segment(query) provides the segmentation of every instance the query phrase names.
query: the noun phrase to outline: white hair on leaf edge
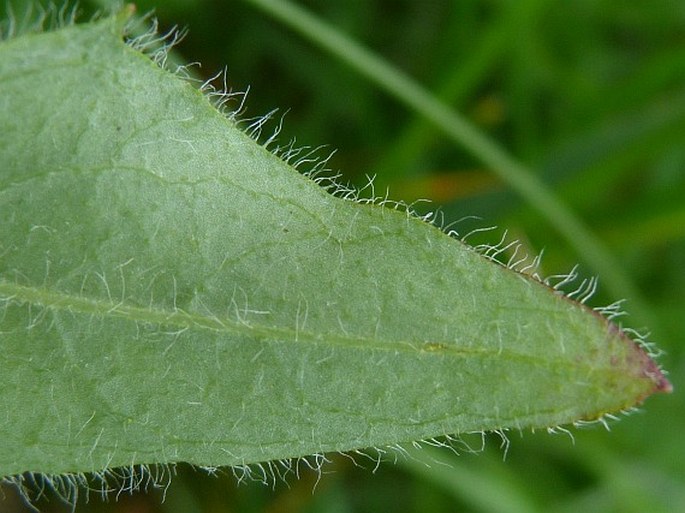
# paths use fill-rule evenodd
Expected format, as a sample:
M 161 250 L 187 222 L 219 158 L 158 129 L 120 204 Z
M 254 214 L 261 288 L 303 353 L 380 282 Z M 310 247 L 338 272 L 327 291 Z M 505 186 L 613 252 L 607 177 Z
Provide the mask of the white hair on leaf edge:
M 147 55 L 153 62 L 184 80 L 195 84 L 213 106 L 237 125 L 246 125 L 242 130 L 264 147 L 309 178 L 333 196 L 357 203 L 391 208 L 435 226 L 492 262 L 549 286 L 556 293 L 581 304 L 586 304 L 597 290 L 598 281 L 595 277 L 583 279 L 568 293 L 564 289 L 579 281 L 578 265 L 565 274 L 541 277 L 539 273 L 543 252 L 531 257 L 518 240 L 508 240 L 506 230 L 497 243 L 470 246 L 467 240 L 476 234 L 495 230 L 494 226 L 478 227 L 462 235 L 452 227 L 466 220 L 479 219 L 469 216 L 445 226 L 444 212 L 437 210 L 421 215 L 413 207 L 422 200 L 409 204 L 389 199 L 387 189 L 384 195 L 377 195 L 373 177 L 367 175 L 367 182 L 361 189 L 340 182 L 341 175 L 330 170 L 327 166 L 335 151 L 329 151 L 326 157 L 318 156 L 327 146 L 297 146 L 294 139 L 282 146 L 277 144 L 286 113 L 281 115 L 276 126 L 264 142 L 259 142 L 265 128 L 277 115 L 277 109 L 257 118 L 244 118 L 248 91 L 235 92 L 230 88 L 227 67 L 203 82 L 190 71 L 200 63 L 170 66 L 170 51 L 187 35 L 187 30 L 174 27 L 160 35 L 158 22 L 151 14 L 129 20 L 125 28 L 126 42 L 130 47 Z M 85 473 L 70 473 L 54 475 L 29 472 L 4 478 L 1 482 L 15 486 L 28 505 L 49 493 L 54 493 L 66 504 L 74 509 L 82 491 L 87 495 L 98 494 L 104 499 L 140 491 L 161 490 L 163 498 L 177 470 L 175 463 L 149 465 L 139 464 Z M 300 479 L 304 470 L 316 473 L 316 484 L 322 478 L 323 467 L 331 461 L 324 452 L 306 456 L 255 463 L 233 465 L 227 468 L 238 483 L 257 482 L 273 487 L 280 481 L 287 483 L 288 478 Z M 54 4 L 27 11 L 19 21 L 10 9 L 7 21 L 0 24 L 0 41 L 26 33 L 49 30 L 74 24 L 77 14 L 76 4 L 68 2 L 58 9 Z M 338 453 L 352 460 L 355 465 L 375 472 L 383 462 L 413 457 L 402 443 L 388 446 L 359 449 Z M 458 434 L 449 434 L 409 443 L 413 449 L 419 449 L 424 446 L 446 448 L 455 454 L 483 452 L 487 433 L 475 432 L 481 439 L 481 447 L 475 450 Z M 618 329 L 644 348 L 653 359 L 660 355 L 644 334 L 616 325 Z M 625 314 L 622 300 L 606 306 L 591 309 L 611 322 Z M 571 423 L 577 428 L 600 424 L 609 430 L 609 422 L 619 420 L 617 415 L 607 413 L 594 420 L 581 420 Z M 500 448 L 506 458 L 510 443 L 505 428 L 491 431 L 501 439 Z M 190 466 L 214 477 L 227 472 L 215 466 Z M 549 433 L 566 433 L 574 440 L 571 432 L 561 425 L 546 428 Z M 371 466 L 358 463 L 358 458 L 370 462 Z M 619 412 L 627 415 L 636 409 Z

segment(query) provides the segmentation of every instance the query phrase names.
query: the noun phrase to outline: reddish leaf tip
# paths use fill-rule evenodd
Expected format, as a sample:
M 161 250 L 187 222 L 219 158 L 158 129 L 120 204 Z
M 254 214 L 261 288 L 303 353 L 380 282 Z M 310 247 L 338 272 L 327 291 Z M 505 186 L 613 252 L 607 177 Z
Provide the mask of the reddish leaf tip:
M 663 374 L 660 370 L 657 376 L 654 376 L 655 380 L 657 386 L 656 387 L 655 392 L 664 393 L 673 393 L 673 386 L 667 378 Z

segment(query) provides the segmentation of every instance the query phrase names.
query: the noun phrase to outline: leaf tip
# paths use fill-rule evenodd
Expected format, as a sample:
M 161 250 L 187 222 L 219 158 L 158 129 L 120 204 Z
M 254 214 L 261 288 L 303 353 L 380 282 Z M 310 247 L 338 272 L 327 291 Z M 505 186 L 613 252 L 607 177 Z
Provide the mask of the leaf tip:
M 658 366 L 653 362 L 654 371 L 647 371 L 654 382 L 655 386 L 654 393 L 664 393 L 669 394 L 673 392 L 673 386 L 669 380 L 665 376 L 662 370 L 658 368 Z
M 673 392 L 673 386 L 666 376 L 666 372 L 661 368 L 654 358 L 658 355 L 650 353 L 650 348 L 641 346 L 640 344 L 633 341 L 638 359 L 641 360 L 640 365 L 643 377 L 652 382 L 652 387 L 648 394 L 645 394 L 644 398 L 655 393 L 664 393 L 668 394 Z

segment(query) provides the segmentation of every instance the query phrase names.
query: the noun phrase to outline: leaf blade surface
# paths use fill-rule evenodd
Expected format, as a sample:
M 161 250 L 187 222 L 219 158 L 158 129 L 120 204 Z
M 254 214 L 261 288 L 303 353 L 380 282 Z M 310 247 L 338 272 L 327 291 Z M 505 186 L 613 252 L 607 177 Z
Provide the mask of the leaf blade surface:
M 187 83 L 163 70 L 121 41 L 121 21 L 115 18 L 13 40 L 0 44 L 0 321 L 3 418 L 0 474 L 85 472 L 126 465 L 183 461 L 206 466 L 235 465 L 404 442 L 475 430 L 555 426 L 630 407 L 668 384 L 647 355 L 605 319 L 532 279 L 495 264 L 420 219 L 376 205 L 363 205 L 333 197 L 253 141 Z

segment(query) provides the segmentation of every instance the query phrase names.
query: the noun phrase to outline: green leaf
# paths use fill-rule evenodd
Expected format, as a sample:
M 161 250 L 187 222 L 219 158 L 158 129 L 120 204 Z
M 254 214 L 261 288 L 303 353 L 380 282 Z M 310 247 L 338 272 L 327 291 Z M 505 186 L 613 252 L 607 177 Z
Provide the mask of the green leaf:
M 499 265 L 433 226 L 405 212 L 333 196 L 250 138 L 188 82 L 162 69 L 122 40 L 124 16 L 10 40 L 0 44 L 0 360 L 2 419 L 0 426 L 0 477 L 29 472 L 52 474 L 91 472 L 114 467 L 183 461 L 205 466 L 230 466 L 406 442 L 472 431 L 553 426 L 587 420 L 632 407 L 653 392 L 671 387 L 645 351 L 598 313 L 529 276 Z

